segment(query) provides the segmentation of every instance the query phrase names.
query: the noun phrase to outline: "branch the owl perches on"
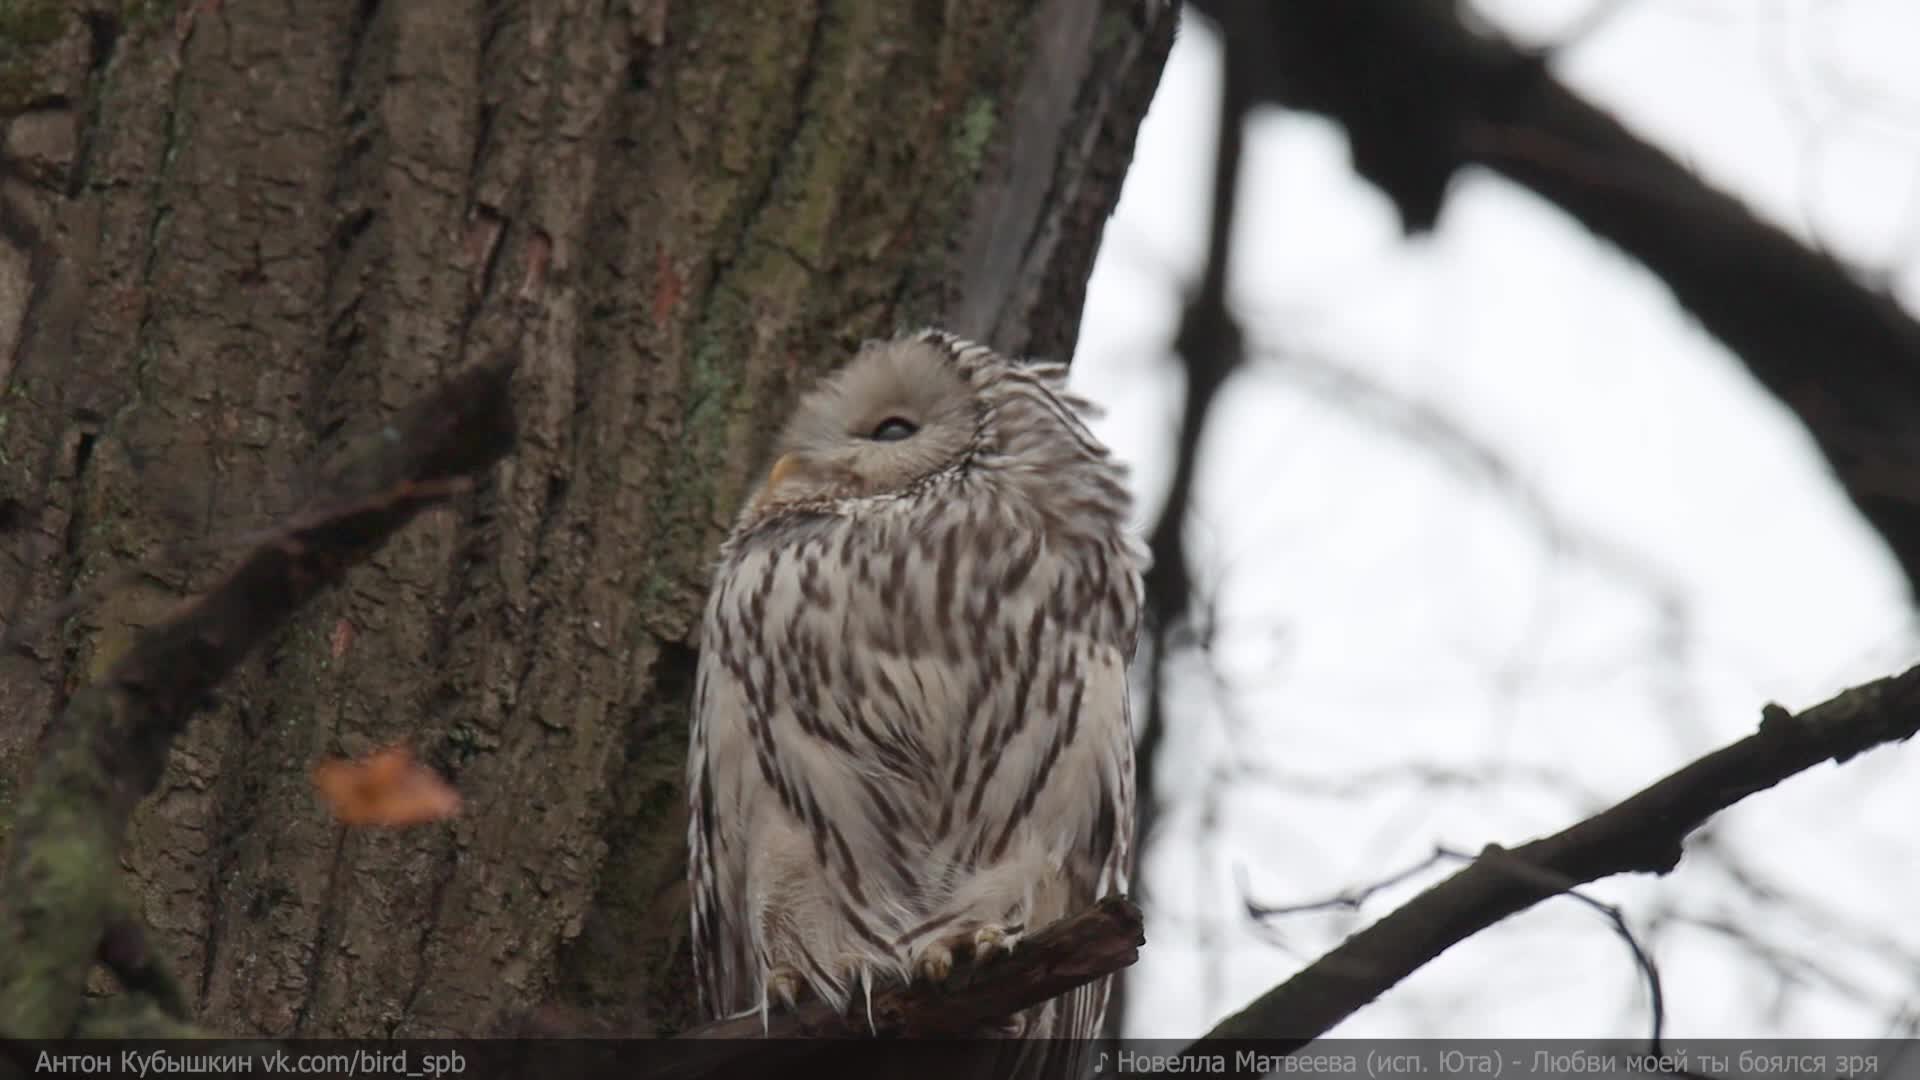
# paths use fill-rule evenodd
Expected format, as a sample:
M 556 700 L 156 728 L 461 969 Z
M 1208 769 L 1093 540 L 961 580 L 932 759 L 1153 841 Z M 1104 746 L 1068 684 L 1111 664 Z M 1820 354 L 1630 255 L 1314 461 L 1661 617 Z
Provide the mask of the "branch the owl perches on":
M 741 1039 L 852 1036 L 940 1035 L 974 1028 L 1021 1011 L 1135 963 L 1144 938 L 1141 910 L 1125 896 L 1108 896 L 1090 908 L 1049 925 L 1023 939 L 1014 952 L 979 965 L 964 959 L 942 987 L 915 984 L 876 990 L 872 1000 L 872 1031 L 863 1005 L 844 1015 L 817 998 L 805 1001 L 795 1010 L 774 1010 L 764 1030 L 759 1015 L 715 1021 L 681 1034 L 681 1039 Z

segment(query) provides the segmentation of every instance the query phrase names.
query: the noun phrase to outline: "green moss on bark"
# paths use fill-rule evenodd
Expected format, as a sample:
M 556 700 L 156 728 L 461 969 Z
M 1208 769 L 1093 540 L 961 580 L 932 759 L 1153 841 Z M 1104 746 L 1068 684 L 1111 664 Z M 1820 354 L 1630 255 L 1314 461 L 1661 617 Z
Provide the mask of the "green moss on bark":
M 40 774 L 53 779 L 28 791 L 18 817 L 32 824 L 10 851 L 6 880 L 23 887 L 8 899 L 14 910 L 0 924 L 0 954 L 11 958 L 0 970 L 0 1033 L 13 1038 L 39 1039 L 64 1037 L 71 1031 L 85 981 L 118 874 L 118 832 L 125 819 L 111 810 L 110 786 L 87 740 L 115 735 L 115 699 L 109 691 L 93 689 L 75 698 L 63 718 L 64 728 L 39 766 Z
M 963 177 L 973 177 L 983 162 L 986 151 L 991 142 L 996 125 L 996 108 L 993 98 L 979 94 L 971 100 L 958 122 L 952 143 L 952 154 L 955 165 Z

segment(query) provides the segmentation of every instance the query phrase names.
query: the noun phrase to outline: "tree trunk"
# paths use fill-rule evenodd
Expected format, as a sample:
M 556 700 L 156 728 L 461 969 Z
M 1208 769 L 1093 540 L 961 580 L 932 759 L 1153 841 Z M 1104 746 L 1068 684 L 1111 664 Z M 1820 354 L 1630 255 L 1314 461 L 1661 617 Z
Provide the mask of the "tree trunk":
M 710 556 L 794 392 L 864 338 L 931 321 L 1012 351 L 1069 353 L 1089 267 L 1172 35 L 1172 7 L 1086 0 L 808 3 L 417 0 L 328 4 L 42 0 L 0 13 L 0 104 L 8 115 L 0 271 L 0 586 L 9 630 L 130 566 L 144 573 L 0 657 L 0 845 L 50 717 L 147 626 L 230 566 L 234 548 L 204 549 L 284 518 L 313 489 L 312 469 L 450 371 L 517 343 L 518 449 L 486 482 L 410 528 L 256 651 L 182 740 L 127 838 L 127 875 L 160 950 L 195 996 L 201 1023 L 236 1034 L 370 1036 L 486 1033 L 554 1003 L 628 1031 L 671 1031 L 688 1023 L 682 771 L 695 632 Z M 405 739 L 463 792 L 465 812 L 450 824 L 390 832 L 341 828 L 310 793 L 313 763 Z

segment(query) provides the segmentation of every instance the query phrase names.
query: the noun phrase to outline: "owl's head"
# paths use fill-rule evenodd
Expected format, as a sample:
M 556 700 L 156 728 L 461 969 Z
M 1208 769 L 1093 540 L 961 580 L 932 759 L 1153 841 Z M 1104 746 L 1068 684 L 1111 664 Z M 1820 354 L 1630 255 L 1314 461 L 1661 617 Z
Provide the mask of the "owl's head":
M 1018 363 L 984 347 L 934 329 L 867 344 L 850 361 L 804 396 L 777 441 L 774 463 L 746 512 L 752 518 L 791 509 L 846 510 L 856 501 L 910 493 L 941 474 L 966 470 L 984 471 L 1015 481 L 1071 486 L 1072 472 L 1091 470 L 1125 511 L 1125 496 L 1119 469 L 1077 416 L 1092 407 L 1066 392 L 1062 365 Z

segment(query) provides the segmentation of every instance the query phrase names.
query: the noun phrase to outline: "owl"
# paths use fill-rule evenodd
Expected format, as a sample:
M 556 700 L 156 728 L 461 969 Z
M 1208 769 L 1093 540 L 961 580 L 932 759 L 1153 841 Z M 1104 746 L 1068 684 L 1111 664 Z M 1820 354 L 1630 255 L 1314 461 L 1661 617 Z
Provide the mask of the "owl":
M 868 345 L 801 401 L 778 439 L 776 460 L 723 543 L 704 615 L 689 758 L 691 942 L 702 1007 L 709 1017 L 741 1015 L 811 993 L 844 1011 L 888 981 L 946 979 L 959 955 L 1016 951 L 1022 935 L 1127 889 L 1134 813 L 1127 669 L 1138 630 L 1147 553 L 1129 530 L 1125 471 L 1084 425 L 1092 406 L 1066 390 L 1064 365 L 1020 362 L 935 329 Z M 1014 1017 L 1006 1031 L 1030 1037 L 1089 1038 L 1098 1035 L 1109 990 L 1103 980 Z

